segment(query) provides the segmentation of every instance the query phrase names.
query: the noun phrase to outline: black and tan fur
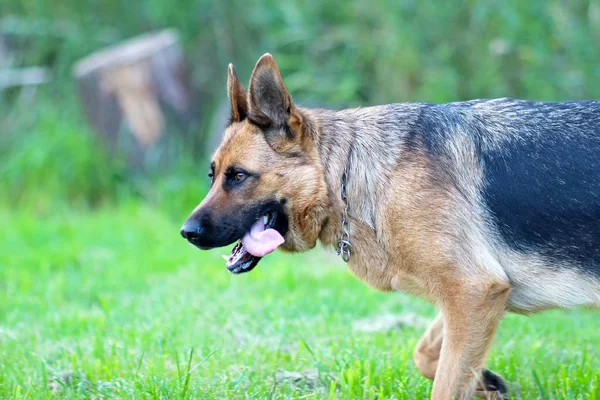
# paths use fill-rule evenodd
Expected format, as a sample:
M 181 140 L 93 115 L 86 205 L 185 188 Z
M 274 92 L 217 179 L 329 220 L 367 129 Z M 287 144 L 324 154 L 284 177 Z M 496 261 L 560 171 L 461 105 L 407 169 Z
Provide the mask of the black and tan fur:
M 415 363 L 424 376 L 434 380 L 432 399 L 497 397 L 506 389 L 501 379 L 485 369 L 486 356 L 499 322 L 507 311 L 530 313 L 551 308 L 600 305 L 600 102 L 544 103 L 506 99 L 482 100 L 445 104 L 397 104 L 337 111 L 300 108 L 294 105 L 272 57 L 267 54 L 257 62 L 247 93 L 230 65 L 228 86 L 233 118 L 213 159 L 214 181 L 210 192 L 182 227 L 183 236 L 203 249 L 227 245 L 239 239 L 265 211 L 276 206 L 283 216 L 277 228 L 285 236 L 284 250 L 303 251 L 313 248 L 318 241 L 334 247 L 341 234 L 340 222 L 344 207 L 341 197 L 342 174 L 347 167 L 347 196 L 353 252 L 348 269 L 360 279 L 382 291 L 404 291 L 424 298 L 437 305 L 441 312 L 415 349 Z

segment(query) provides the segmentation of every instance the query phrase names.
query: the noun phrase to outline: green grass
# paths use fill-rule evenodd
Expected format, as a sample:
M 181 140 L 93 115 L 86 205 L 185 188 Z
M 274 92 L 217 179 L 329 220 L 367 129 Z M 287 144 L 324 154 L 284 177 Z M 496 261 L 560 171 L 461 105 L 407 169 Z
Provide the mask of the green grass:
M 296 256 L 277 254 L 268 257 L 251 273 L 233 277 L 225 269 L 221 251 L 200 252 L 184 242 L 178 235 L 179 221 L 154 208 L 132 204 L 102 207 L 94 212 L 59 210 L 53 213 L 0 208 L 0 344 L 0 398 L 254 398 L 418 399 L 428 397 L 432 384 L 418 374 L 411 359 L 412 349 L 435 310 L 424 302 L 404 295 L 376 293 L 352 277 L 338 258 L 322 249 Z M 510 314 L 503 322 L 489 360 L 489 367 L 507 378 L 513 395 L 526 399 L 600 399 L 600 342 L 598 314 L 584 310 L 566 313 L 554 311 L 530 318 Z M 357 321 L 384 315 L 414 316 L 402 329 L 367 332 L 355 330 Z M 295 379 L 281 379 L 284 370 Z M 181 221 L 188 210 L 181 210 Z

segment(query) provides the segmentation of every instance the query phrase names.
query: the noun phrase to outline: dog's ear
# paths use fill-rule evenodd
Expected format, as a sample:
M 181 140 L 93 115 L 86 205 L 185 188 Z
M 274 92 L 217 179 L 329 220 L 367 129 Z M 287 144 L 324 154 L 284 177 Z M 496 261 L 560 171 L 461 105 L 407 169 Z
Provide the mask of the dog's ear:
M 240 122 L 246 118 L 248 114 L 247 94 L 246 90 L 239 80 L 235 70 L 233 64 L 229 64 L 228 69 L 228 80 L 227 84 L 229 101 L 231 106 L 231 122 Z
M 300 126 L 302 121 L 301 114 L 294 106 L 290 95 L 282 79 L 279 69 L 272 56 L 267 53 L 260 58 L 254 70 L 250 81 L 249 92 L 249 117 L 251 121 L 260 127 L 271 132 L 267 138 L 270 142 L 274 139 L 271 135 L 276 132 L 285 132 L 288 139 L 293 139 L 294 134 Z

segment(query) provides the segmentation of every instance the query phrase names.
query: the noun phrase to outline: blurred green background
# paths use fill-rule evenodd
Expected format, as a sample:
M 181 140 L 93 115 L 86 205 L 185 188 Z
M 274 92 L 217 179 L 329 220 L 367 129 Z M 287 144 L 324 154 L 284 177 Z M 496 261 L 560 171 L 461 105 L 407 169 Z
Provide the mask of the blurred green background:
M 296 103 L 307 106 L 343 107 L 407 101 L 442 102 L 480 98 L 513 97 L 550 101 L 600 98 L 600 0 L 532 0 L 427 2 L 408 0 L 321 1 L 161 0 L 1 0 L 0 5 L 0 35 L 17 48 L 11 67 L 41 66 L 50 69 L 52 81 L 39 87 L 33 96 L 24 96 L 18 87 L 0 92 L 0 398 L 403 398 L 425 398 L 432 384 L 419 376 L 411 360 L 412 348 L 435 311 L 423 302 L 398 294 L 377 294 L 347 274 L 332 252 L 316 251 L 297 257 L 274 254 L 250 274 L 234 278 L 225 271 L 219 251 L 198 252 L 178 237 L 178 228 L 208 188 L 209 137 L 218 135 L 226 93 L 227 63 L 234 63 L 243 82 L 247 82 L 256 60 L 265 52 L 273 53 Z M 152 173 L 134 172 L 122 158 L 109 153 L 84 116 L 72 74 L 73 63 L 92 52 L 134 36 L 163 28 L 177 29 L 191 70 L 193 88 L 202 96 L 193 138 L 206 146 L 181 152 L 175 163 Z M 506 376 L 513 392 L 523 398 L 558 398 L 597 399 L 600 394 L 600 362 L 597 314 L 584 311 L 573 313 L 552 312 L 530 319 L 509 315 L 490 357 L 491 368 Z M 354 330 L 357 319 L 401 314 L 400 323 L 380 329 Z
M 45 203 L 50 196 L 85 204 L 95 204 L 131 194 L 153 201 L 163 201 L 161 191 L 179 188 L 179 198 L 186 198 L 191 178 L 196 183 L 204 165 L 198 161 L 207 154 L 182 155 L 182 167 L 171 181 L 151 188 L 129 175 L 118 161 L 103 153 L 83 116 L 70 71 L 75 61 L 105 46 L 145 32 L 167 27 L 178 29 L 192 70 L 194 87 L 202 93 L 203 111 L 196 135 L 202 137 L 214 133 L 213 115 L 226 96 L 226 64 L 233 62 L 245 83 L 258 57 L 268 51 L 275 56 L 295 101 L 300 104 L 339 107 L 407 101 L 445 102 L 475 98 L 512 97 L 553 101 L 597 98 L 599 94 L 600 64 L 600 2 L 592 0 L 486 1 L 441 2 L 425 4 L 418 1 L 330 1 L 318 2 L 261 0 L 250 4 L 244 1 L 180 0 L 176 5 L 164 0 L 134 1 L 108 0 L 85 1 L 7 0 L 0 2 L 2 32 L 22 44 L 15 66 L 45 66 L 52 70 L 52 83 L 42 86 L 33 100 L 20 104 L 15 90 L 0 92 L 0 192 L 5 201 L 14 204 L 24 200 Z

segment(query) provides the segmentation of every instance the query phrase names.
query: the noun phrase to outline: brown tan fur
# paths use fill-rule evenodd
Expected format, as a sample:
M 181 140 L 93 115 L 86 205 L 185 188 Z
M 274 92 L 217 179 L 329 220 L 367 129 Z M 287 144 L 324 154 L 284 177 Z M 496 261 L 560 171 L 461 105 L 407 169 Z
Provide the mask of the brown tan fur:
M 271 198 L 285 202 L 285 211 L 289 218 L 289 229 L 282 249 L 289 251 L 303 251 L 313 248 L 319 239 L 324 245 L 335 246 L 341 234 L 340 223 L 344 207 L 341 197 L 341 184 L 344 168 L 348 168 L 348 202 L 353 254 L 348 265 L 351 272 L 371 286 L 382 291 L 404 291 L 426 299 L 440 308 L 441 312 L 415 350 L 415 363 L 426 378 L 434 379 L 432 399 L 467 399 L 475 396 L 494 398 L 500 395 L 492 388 L 488 391 L 482 380 L 486 357 L 496 329 L 505 312 L 531 303 L 512 293 L 511 283 L 497 256 L 497 250 L 484 239 L 489 231 L 476 191 L 482 176 L 477 162 L 471 159 L 468 143 L 457 133 L 452 152 L 456 162 L 449 167 L 434 163 L 417 143 L 410 146 L 406 139 L 388 135 L 385 116 L 390 111 L 384 107 L 336 111 L 302 109 L 294 105 L 273 58 L 267 54 L 257 62 L 247 93 L 230 65 L 228 87 L 232 110 L 232 122 L 214 156 L 215 181 L 209 194 L 192 215 L 210 206 L 226 216 L 249 202 Z M 260 174 L 260 180 L 232 194 L 219 189 L 224 169 L 231 165 L 237 165 Z M 418 115 L 407 105 L 397 117 L 398 124 L 408 126 Z M 259 127 L 264 123 L 282 119 L 289 131 Z M 599 293 L 598 284 L 589 284 Z

